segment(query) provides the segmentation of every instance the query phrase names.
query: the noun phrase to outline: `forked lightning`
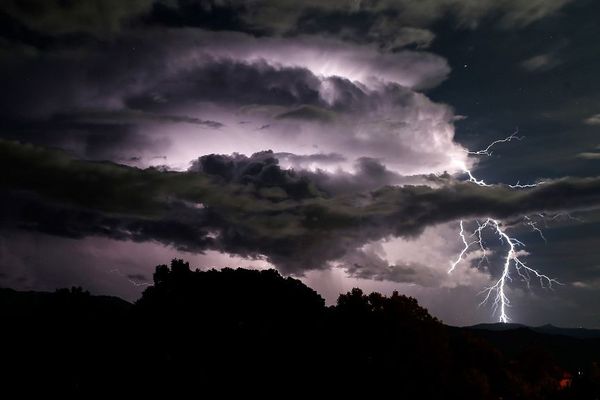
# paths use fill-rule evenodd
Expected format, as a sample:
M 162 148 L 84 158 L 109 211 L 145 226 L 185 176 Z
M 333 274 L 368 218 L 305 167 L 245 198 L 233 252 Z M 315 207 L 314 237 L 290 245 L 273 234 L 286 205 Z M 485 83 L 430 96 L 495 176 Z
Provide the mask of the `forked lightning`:
M 487 217 L 484 221 L 476 220 L 477 228 L 468 234 L 465 230 L 465 222 L 461 219 L 459 235 L 464 245 L 456 260 L 452 261 L 448 273 L 453 272 L 457 266 L 466 256 L 470 248 L 475 245 L 482 251 L 479 264 L 487 260 L 488 251 L 485 246 L 483 239 L 482 232 L 487 228 L 491 229 L 508 248 L 505 255 L 501 274 L 495 283 L 482 291 L 484 298 L 481 304 L 492 301 L 494 314 L 498 314 L 499 321 L 505 323 L 510 321 L 507 308 L 511 305 L 507 293 L 507 283 L 512 280 L 511 272 L 515 272 L 530 288 L 531 276 L 539 279 L 541 286 L 551 288 L 553 284 L 561 284 L 556 280 L 549 277 L 526 265 L 519 257 L 529 254 L 522 250 L 517 250 L 518 247 L 526 247 L 523 243 L 517 239 L 508 235 L 501 221 Z M 474 152 L 469 150 L 468 154 L 491 156 L 493 146 L 515 140 L 520 140 L 524 138 L 517 136 L 518 130 L 506 138 L 494 141 L 484 149 Z M 462 171 L 468 176 L 468 181 L 480 186 L 492 186 L 482 180 L 475 178 L 471 171 L 461 162 Z M 546 239 L 534 220 L 526 215 L 523 222 L 540 235 L 545 242 Z M 543 182 L 522 185 L 518 181 L 517 184 L 507 186 L 515 189 L 530 188 L 545 183 Z M 541 218 L 545 217 L 540 213 Z

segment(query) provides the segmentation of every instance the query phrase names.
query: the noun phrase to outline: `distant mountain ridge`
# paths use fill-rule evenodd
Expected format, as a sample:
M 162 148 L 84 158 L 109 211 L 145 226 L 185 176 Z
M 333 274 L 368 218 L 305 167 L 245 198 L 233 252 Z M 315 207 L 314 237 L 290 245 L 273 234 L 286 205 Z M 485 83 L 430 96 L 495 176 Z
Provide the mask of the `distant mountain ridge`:
M 520 329 L 530 330 L 539 334 L 567 336 L 568 337 L 580 339 L 595 339 L 600 338 L 600 329 L 574 328 L 568 328 L 558 327 L 550 324 L 534 327 L 516 323 L 483 323 L 464 327 L 464 329 L 468 329 L 494 331 L 508 331 Z

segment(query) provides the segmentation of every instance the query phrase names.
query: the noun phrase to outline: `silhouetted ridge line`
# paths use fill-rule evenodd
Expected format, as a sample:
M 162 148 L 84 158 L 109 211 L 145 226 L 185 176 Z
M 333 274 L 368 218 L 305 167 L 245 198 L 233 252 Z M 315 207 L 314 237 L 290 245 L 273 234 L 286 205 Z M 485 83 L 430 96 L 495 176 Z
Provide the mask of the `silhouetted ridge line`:
M 446 327 L 414 299 L 395 292 L 390 296 L 374 293 L 366 294 L 357 288 L 339 296 L 336 306 L 326 307 L 323 298 L 296 278 L 283 277 L 275 270 L 224 269 L 220 270 L 194 270 L 183 260 L 173 260 L 170 265 L 158 265 L 153 277 L 154 281 L 135 304 L 104 296 L 93 296 L 80 288 L 62 289 L 52 293 L 28 292 L 0 289 L 0 316 L 3 322 L 2 339 L 6 345 L 3 354 L 7 372 L 0 378 L 4 392 L 25 395 L 96 397 L 114 395 L 179 397 L 208 396 L 216 390 L 222 396 L 242 393 L 247 396 L 302 394 L 308 396 L 333 392 L 338 396 L 366 392 L 372 399 L 393 393 L 401 398 L 524 399 L 589 399 L 600 394 L 600 340 L 541 334 L 525 328 L 502 331 Z

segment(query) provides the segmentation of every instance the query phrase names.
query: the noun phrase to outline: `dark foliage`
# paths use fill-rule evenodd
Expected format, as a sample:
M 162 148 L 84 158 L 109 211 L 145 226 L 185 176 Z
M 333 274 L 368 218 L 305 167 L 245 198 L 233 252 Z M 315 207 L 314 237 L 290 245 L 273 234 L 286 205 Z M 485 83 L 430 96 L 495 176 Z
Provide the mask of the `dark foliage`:
M 274 394 L 284 397 L 295 395 L 311 396 L 365 394 L 374 399 L 392 394 L 399 398 L 526 399 L 592 399 L 599 395 L 600 369 L 597 362 L 598 339 L 557 338 L 530 341 L 530 334 L 538 338 L 549 336 L 531 331 L 491 332 L 446 327 L 411 298 L 395 293 L 388 297 L 377 293 L 365 294 L 358 288 L 340 296 L 336 306 L 327 307 L 319 295 L 296 279 L 282 277 L 274 270 L 261 271 L 240 269 L 193 271 L 183 260 L 173 260 L 170 266 L 157 266 L 153 284 L 134 305 L 112 297 L 93 296 L 79 288 L 63 289 L 52 293 L 0 291 L 0 309 L 3 371 L 0 380 L 3 392 L 24 397 L 31 394 L 88 397 L 124 396 L 206 397 L 242 394 L 246 397 Z M 569 342 L 573 348 L 590 348 L 589 352 L 563 357 L 559 344 Z

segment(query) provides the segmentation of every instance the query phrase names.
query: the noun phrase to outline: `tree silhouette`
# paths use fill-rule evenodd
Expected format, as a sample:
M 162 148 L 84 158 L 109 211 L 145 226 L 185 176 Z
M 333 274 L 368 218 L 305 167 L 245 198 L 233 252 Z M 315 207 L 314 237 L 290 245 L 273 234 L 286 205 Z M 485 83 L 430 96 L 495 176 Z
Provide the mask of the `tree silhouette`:
M 392 394 L 401 398 L 522 399 L 591 399 L 600 395 L 600 347 L 597 341 L 566 342 L 562 338 L 546 339 L 533 331 L 497 332 L 480 332 L 444 326 L 414 299 L 394 292 L 389 297 L 378 293 L 367 294 L 357 288 L 340 295 L 335 306 L 327 307 L 321 296 L 298 280 L 282 276 L 275 270 L 222 269 L 205 271 L 191 268 L 189 263 L 176 259 L 169 264 L 156 266 L 153 282 L 134 305 L 115 298 L 92 295 L 81 288 L 61 289 L 54 293 L 20 292 L 0 288 L 0 317 L 4 323 L 2 332 L 3 358 L 8 371 L 0 380 L 7 395 L 12 390 L 20 397 L 27 395 L 52 395 L 90 397 L 122 395 L 180 397 L 207 395 L 216 389 L 222 397 L 242 392 L 246 396 L 276 394 L 280 396 L 334 393 L 336 397 L 366 393 L 372 399 Z M 561 343 L 568 343 L 567 352 L 556 351 Z M 565 376 L 573 376 L 570 386 L 564 384 Z

